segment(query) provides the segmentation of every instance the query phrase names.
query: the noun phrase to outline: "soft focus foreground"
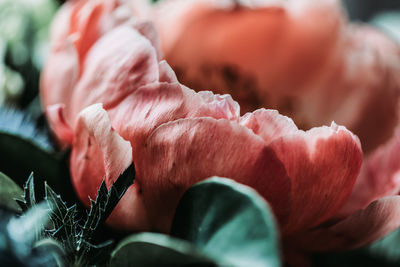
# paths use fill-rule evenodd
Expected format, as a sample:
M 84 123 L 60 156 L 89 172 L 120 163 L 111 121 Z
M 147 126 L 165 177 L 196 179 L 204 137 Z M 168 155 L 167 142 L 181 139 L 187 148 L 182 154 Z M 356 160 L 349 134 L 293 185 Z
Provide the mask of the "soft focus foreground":
M 396 159 L 399 141 L 394 129 L 397 123 L 400 53 L 397 45 L 382 34 L 365 26 L 348 25 L 337 1 L 287 1 L 280 5 L 249 7 L 235 3 L 219 7 L 212 1 L 194 1 L 184 5 L 178 1 L 166 1 L 155 7 L 142 7 L 121 1 L 76 1 L 68 1 L 60 10 L 52 26 L 51 51 L 41 79 L 41 99 L 51 126 L 61 147 L 71 147 L 70 170 L 75 188 L 81 200 L 88 206 L 90 197 L 94 198 L 104 176 L 109 187 L 133 161 L 136 171 L 136 179 L 114 211 L 108 222 L 115 228 L 134 230 L 154 230 L 169 233 L 179 199 L 191 185 L 214 175 L 230 178 L 253 188 L 269 202 L 280 225 L 282 239 L 288 255 L 297 251 L 324 251 L 354 248 L 376 240 L 400 226 L 399 186 L 397 176 L 400 165 Z M 161 43 L 167 62 L 163 60 L 157 31 L 147 19 L 153 15 L 161 37 Z M 369 154 L 364 159 L 358 137 L 342 126 L 331 123 L 332 119 L 343 124 L 360 136 L 363 149 Z M 274 108 L 293 117 L 301 128 L 317 127 L 307 131 L 299 130 L 293 121 L 274 110 L 263 108 Z M 241 106 L 228 95 L 220 95 L 207 91 L 195 92 L 182 84 L 189 85 L 197 90 L 212 89 L 219 93 L 230 93 Z M 171 11 L 164 20 L 164 4 Z M 179 82 L 169 63 L 179 72 Z M 253 112 L 240 115 L 240 108 Z

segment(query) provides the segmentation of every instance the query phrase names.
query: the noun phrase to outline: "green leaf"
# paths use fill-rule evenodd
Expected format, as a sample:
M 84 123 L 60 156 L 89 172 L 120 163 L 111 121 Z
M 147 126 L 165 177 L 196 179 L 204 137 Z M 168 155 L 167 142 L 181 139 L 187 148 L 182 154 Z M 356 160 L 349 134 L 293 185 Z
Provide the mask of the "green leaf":
M 66 163 L 67 153 L 63 152 L 59 153 L 54 152 L 52 145 L 47 132 L 43 128 L 38 128 L 36 123 L 31 116 L 21 111 L 12 108 L 0 107 L 0 171 L 10 176 L 21 187 L 25 184 L 26 178 L 33 171 L 36 177 L 36 196 L 39 201 L 44 198 L 44 181 L 47 181 L 55 190 L 59 192 L 63 191 L 63 198 L 69 202 L 78 202 L 70 180 L 68 167 Z
M 120 175 L 115 183 L 108 190 L 104 179 L 100 186 L 95 201 L 91 200 L 91 207 L 82 227 L 77 216 L 78 211 L 76 205 L 69 207 L 54 191 L 49 185 L 45 184 L 45 193 L 48 204 L 52 210 L 51 219 L 53 225 L 53 229 L 48 231 L 52 236 L 63 245 L 66 254 L 65 258 L 68 263 L 73 266 L 90 266 L 96 264 L 101 264 L 108 261 L 108 253 L 111 249 L 112 242 L 108 241 L 98 245 L 94 245 L 91 243 L 100 225 L 104 223 L 128 188 L 133 183 L 135 176 L 135 171 L 133 163 L 124 173 Z M 28 180 L 27 184 L 31 183 Z
M 90 249 L 90 243 L 95 231 L 97 230 L 98 226 L 104 223 L 120 200 L 125 193 L 128 188 L 132 185 L 135 178 L 135 171 L 134 164 L 131 164 L 118 178 L 114 184 L 110 188 L 110 190 L 108 190 L 104 180 L 103 181 L 98 190 L 96 201 L 91 200 L 91 207 L 86 221 L 79 235 L 78 245 L 77 250 L 83 254 Z
M 52 211 L 51 216 L 51 220 L 53 224 L 54 229 L 49 232 L 57 239 L 61 241 L 64 245 L 66 250 L 73 251 L 77 240 L 77 229 L 78 225 L 76 221 L 76 217 L 77 211 L 76 205 L 69 207 L 66 204 L 61 198 L 61 197 L 54 192 L 50 186 L 48 186 L 46 182 L 45 186 L 46 198 L 48 204 Z
M 22 187 L 25 183 L 26 179 L 32 171 L 35 173 L 36 187 L 37 187 L 36 194 L 38 200 L 44 198 L 44 181 L 47 181 L 51 185 L 53 189 L 59 192 L 63 192 L 64 199 L 69 202 L 78 202 L 72 185 L 70 180 L 68 167 L 65 162 L 65 155 L 52 153 L 46 150 L 26 138 L 10 133 L 0 131 L 0 171 L 1 171 L 12 177 L 17 184 Z
M 20 208 L 18 204 L 15 200 L 16 198 L 20 198 L 22 196 L 23 192 L 21 188 L 12 180 L 4 174 L 0 172 L 0 205 L 2 205 L 12 210 L 16 211 L 20 211 Z
M 193 245 L 185 241 L 176 239 L 162 234 L 154 233 L 142 233 L 132 235 L 121 241 L 111 254 L 110 266 L 120 267 L 127 266 L 182 266 L 186 265 L 207 266 L 216 266 L 215 262 L 207 257 L 193 246 Z
M 228 179 L 214 177 L 194 185 L 184 194 L 176 211 L 171 231 L 172 235 L 191 242 L 211 257 L 218 260 L 219 264 L 233 266 L 281 266 L 278 238 L 278 232 L 274 217 L 265 200 L 252 189 Z

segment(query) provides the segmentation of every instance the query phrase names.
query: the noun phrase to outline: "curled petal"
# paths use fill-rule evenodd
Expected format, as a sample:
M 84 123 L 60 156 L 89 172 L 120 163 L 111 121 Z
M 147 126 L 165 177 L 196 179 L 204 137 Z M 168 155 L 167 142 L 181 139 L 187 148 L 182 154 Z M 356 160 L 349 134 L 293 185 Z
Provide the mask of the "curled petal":
M 54 133 L 59 144 L 62 148 L 64 148 L 72 144 L 73 140 L 73 132 L 68 124 L 65 120 L 63 112 L 66 105 L 62 104 L 54 104 L 56 105 L 51 105 L 47 107 L 46 112 L 46 116 L 49 121 L 50 125 L 51 128 Z
M 154 129 L 160 125 L 169 121 L 184 117 L 188 111 L 185 105 L 181 86 L 177 83 L 172 84 L 164 83 L 155 83 L 141 87 L 132 94 L 128 96 L 117 106 L 109 110 L 109 112 L 113 126 L 125 139 L 131 141 L 134 153 L 136 154 L 136 146 L 144 143 L 146 139 Z
M 157 31 L 152 23 L 148 21 L 144 21 L 140 20 L 134 24 L 135 29 L 139 31 L 139 32 L 151 42 L 156 51 L 159 61 L 162 57 L 162 55 L 160 47 L 160 42 Z
M 397 44 L 378 31 L 370 27 L 362 25 L 353 25 L 348 27 L 343 32 L 341 41 L 337 45 L 336 50 L 324 71 L 308 93 L 302 95 L 299 99 L 298 109 L 294 111 L 296 118 L 301 119 L 307 127 L 324 124 L 332 120 L 344 125 L 354 132 L 360 138 L 365 153 L 369 153 L 379 145 L 385 142 L 393 135 L 394 129 L 398 121 L 398 107 L 400 87 L 400 49 Z
M 50 105 L 62 103 L 68 105 L 72 96 L 73 89 L 77 82 L 79 76 L 80 66 L 79 68 L 78 56 L 72 43 L 68 39 L 61 43 L 60 43 L 51 51 L 41 75 L 40 86 L 40 94 L 42 105 L 45 108 Z M 68 119 L 66 120 L 70 123 Z
M 309 251 L 321 251 L 344 250 L 356 248 L 367 244 L 373 241 L 383 237 L 393 231 L 400 226 L 400 196 L 395 196 L 378 200 L 372 203 L 366 208 L 355 213 L 343 220 L 332 226 L 318 228 L 303 235 L 298 241 L 298 246 Z
M 119 26 L 105 35 L 93 46 L 88 55 L 84 65 L 85 70 L 75 89 L 71 103 L 72 107 L 72 112 L 71 117 L 75 117 L 83 108 L 92 104 L 102 102 L 106 110 L 117 104 L 141 86 L 154 82 L 158 80 L 158 62 L 156 52 L 154 48 L 148 40 L 135 30 L 126 26 Z
M 215 117 L 218 118 L 225 118 L 229 120 L 237 120 L 240 116 L 240 107 L 238 103 L 232 99 L 232 97 L 228 94 L 223 95 L 215 94 L 210 91 L 201 91 L 197 94 L 208 104 L 206 105 L 219 114 Z
M 51 50 L 56 49 L 60 45 L 64 46 L 63 45 L 69 34 L 69 28 L 68 26 L 70 21 L 71 15 L 75 7 L 78 3 L 78 1 L 69 1 L 60 7 L 53 19 L 50 30 L 50 36 L 51 40 L 50 44 L 51 46 Z
M 274 140 L 285 135 L 293 134 L 298 132 L 298 128 L 290 118 L 282 115 L 276 110 L 259 109 L 251 113 L 246 113 L 241 119 L 240 124 L 250 129 L 257 135 L 264 139 L 264 141 L 268 144 Z
M 333 123 L 331 127 L 326 127 L 314 128 L 306 132 L 300 131 L 296 133 L 281 137 L 268 144 L 273 150 L 284 165 L 287 173 L 291 180 L 291 195 L 292 203 L 290 213 L 290 217 L 287 224 L 283 226 L 283 233 L 286 235 L 318 225 L 335 214 L 344 204 L 350 195 L 351 191 L 359 173 L 362 161 L 362 152 L 358 138 L 342 126 L 338 126 Z
M 99 23 L 103 13 L 104 8 L 103 4 L 99 1 L 75 1 L 76 4 L 73 9 L 69 22 L 69 36 L 73 41 L 76 49 L 78 53 L 80 65 L 83 65 L 83 62 L 86 55 L 91 46 L 95 43 L 98 38 L 100 37 L 101 33 L 99 29 Z
M 155 83 L 143 86 L 127 97 L 116 107 L 108 110 L 114 127 L 126 140 L 130 140 L 136 155 L 136 147 L 143 144 L 152 131 L 162 124 L 182 118 L 206 117 L 230 119 L 235 120 L 238 116 L 238 104 L 232 100 L 230 96 L 224 96 L 214 95 L 210 92 L 206 92 L 199 94 L 177 83 Z
M 365 161 L 362 167 L 361 172 L 357 180 L 352 193 L 346 204 L 341 210 L 337 216 L 340 217 L 346 216 L 359 209 L 364 208 L 370 203 L 382 197 L 398 194 L 400 190 L 400 163 L 399 159 L 400 155 L 400 132 L 399 129 L 389 142 L 372 153 Z
M 244 127 L 234 122 L 209 118 L 197 118 L 193 119 L 181 119 L 161 125 L 153 132 L 146 142 L 137 148 L 139 157 L 137 157 L 136 164 L 138 174 L 137 179 L 142 188 L 142 193 L 152 226 L 156 229 L 168 233 L 176 206 L 184 191 L 195 183 L 214 175 L 230 178 L 254 188 L 270 202 L 280 221 L 284 221 L 290 204 L 290 181 L 286 174 L 284 167 L 276 157 L 274 151 L 266 146 L 263 140 Z
M 132 164 L 132 149 L 129 142 L 124 140 L 118 133 L 113 130 L 107 114 L 100 104 L 95 104 L 83 110 L 79 115 L 75 129 L 74 142 L 70 160 L 70 167 L 73 183 L 80 198 L 86 205 L 89 205 L 89 197 L 93 199 L 96 197 L 97 189 L 104 178 L 109 187 L 129 165 Z M 121 200 L 109 221 L 112 225 L 130 229 L 145 229 L 147 225 L 147 220 L 142 201 L 135 184 L 129 190 L 130 194 L 126 194 Z M 119 219 L 121 215 L 125 216 L 123 221 Z
M 178 82 L 175 72 L 173 70 L 165 60 L 163 60 L 159 62 L 159 82 L 175 83 Z

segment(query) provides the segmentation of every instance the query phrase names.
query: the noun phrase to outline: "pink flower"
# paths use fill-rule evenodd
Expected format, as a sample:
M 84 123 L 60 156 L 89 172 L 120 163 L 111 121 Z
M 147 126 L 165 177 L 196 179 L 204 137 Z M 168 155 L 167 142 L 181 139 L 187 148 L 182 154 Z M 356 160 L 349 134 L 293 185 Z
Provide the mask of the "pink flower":
M 354 238 L 344 244 L 348 247 L 358 246 L 379 238 L 397 227 L 400 223 L 399 197 L 378 200 L 363 210 L 343 213 L 355 183 L 367 178 L 363 171 L 359 177 L 362 158 L 360 140 L 344 127 L 334 124 L 305 131 L 299 130 L 290 118 L 280 115 L 277 111 L 262 109 L 240 116 L 239 105 L 228 95 L 218 95 L 205 91 L 197 93 L 179 83 L 173 71 L 165 61 L 160 60 L 157 37 L 150 24 L 133 18 L 131 8 L 120 1 L 69 1 L 60 11 L 53 25 L 52 38 L 52 49 L 42 77 L 42 101 L 53 130 L 61 145 L 71 145 L 70 171 L 77 193 L 85 204 L 89 203 L 88 196 L 94 198 L 99 185 L 104 177 L 108 186 L 134 161 L 136 172 L 135 184 L 130 187 L 108 221 L 115 227 L 133 230 L 154 230 L 168 232 L 177 203 L 187 188 L 199 181 L 214 175 L 231 178 L 256 189 L 271 205 L 280 223 L 283 238 L 312 251 L 316 249 L 303 244 L 305 236 L 309 234 L 317 240 L 330 240 L 335 237 L 334 250 L 342 246 L 348 235 Z M 354 226 L 365 221 L 372 222 L 365 224 L 354 232 Z M 333 220 L 334 224 L 327 228 L 326 223 Z M 379 198 L 388 192 L 382 189 Z M 364 207 L 357 204 L 356 211 Z
M 176 119 L 188 117 L 208 117 L 230 119 L 237 119 L 239 115 L 239 106 L 229 95 L 221 96 L 207 92 L 197 93 L 179 84 L 174 73 L 166 62 L 159 60 L 160 55 L 157 48 L 157 38 L 151 24 L 132 18 L 129 7 L 122 2 L 111 1 L 72 1 L 63 6 L 53 23 L 52 48 L 41 81 L 41 92 L 42 102 L 52 128 L 61 146 L 71 146 L 72 150 L 70 162 L 72 179 L 79 196 L 85 204 L 89 204 L 89 197 L 94 198 L 100 183 L 105 176 L 108 186 L 132 163 L 133 154 L 137 145 L 143 143 L 154 128 L 163 123 Z M 110 223 L 117 227 L 139 230 L 149 229 L 146 213 L 143 206 L 142 199 L 138 194 L 138 186 L 131 187 L 110 219 Z M 105 109 L 111 117 L 111 122 L 106 114 Z M 103 103 L 99 105 L 87 107 L 96 103 Z
M 360 137 L 364 152 L 368 153 L 391 137 L 398 120 L 398 103 L 400 84 L 400 50 L 397 44 L 373 28 L 364 25 L 348 23 L 339 0 L 235 1 L 198 0 L 194 1 L 176 0 L 165 0 L 156 5 L 150 15 L 160 33 L 162 48 L 166 59 L 176 72 L 181 82 L 198 90 L 211 89 L 217 93 L 228 93 L 240 103 L 243 113 L 262 107 L 273 108 L 290 117 L 303 129 L 329 124 L 333 120 L 338 123 L 344 125 Z

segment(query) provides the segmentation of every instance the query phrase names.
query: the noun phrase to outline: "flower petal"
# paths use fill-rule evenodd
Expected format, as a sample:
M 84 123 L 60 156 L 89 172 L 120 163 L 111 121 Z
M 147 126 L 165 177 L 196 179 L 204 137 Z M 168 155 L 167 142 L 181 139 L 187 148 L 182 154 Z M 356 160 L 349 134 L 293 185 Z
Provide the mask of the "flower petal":
M 72 113 L 70 116 L 73 118 L 85 107 L 98 102 L 102 102 L 106 110 L 116 105 L 135 90 L 141 86 L 154 82 L 158 80 L 158 63 L 156 51 L 149 41 L 135 30 L 126 26 L 119 26 L 102 37 L 91 49 L 86 59 L 84 68 L 85 70 L 75 89 L 71 103 L 72 107 Z
M 126 141 L 113 130 L 107 114 L 100 104 L 95 104 L 83 110 L 79 115 L 75 129 L 74 142 L 70 160 L 70 169 L 73 183 L 80 199 L 85 205 L 89 205 L 89 197 L 95 199 L 99 185 L 104 178 L 108 187 L 115 182 L 119 176 L 132 162 L 132 149 L 128 141 Z M 137 186 L 134 184 L 130 188 L 128 193 L 123 197 L 108 222 L 113 225 L 129 229 L 147 229 L 147 218 Z M 120 216 L 124 216 L 122 221 Z
M 290 202 L 290 181 L 281 162 L 277 159 L 274 151 L 266 146 L 263 140 L 246 128 L 228 120 L 217 120 L 210 118 L 197 118 L 195 119 L 181 119 L 161 125 L 154 131 L 145 143 L 137 147 L 138 156 L 136 160 L 137 174 L 137 180 L 142 189 L 142 193 L 152 226 L 156 229 L 164 232 L 168 232 L 177 203 L 186 189 L 195 183 L 214 175 L 231 178 L 254 188 L 270 202 L 280 221 L 284 221 Z
M 177 78 L 175 73 L 169 65 L 165 60 L 163 60 L 159 62 L 159 82 L 175 83 L 178 82 Z
M 319 228 L 302 235 L 302 238 L 298 240 L 297 247 L 311 251 L 321 251 L 344 250 L 356 248 L 369 243 L 383 237 L 393 231 L 400 226 L 400 196 L 395 196 L 378 200 L 372 203 L 365 209 L 361 210 L 332 226 L 324 228 L 324 227 Z
M 63 42 L 58 43 L 56 48 L 51 51 L 41 75 L 40 82 L 40 94 L 42 105 L 45 108 L 50 105 L 57 104 L 64 104 L 68 105 L 72 96 L 73 89 L 77 82 L 79 76 L 80 66 L 79 68 L 78 56 L 72 43 L 68 39 Z M 69 118 L 67 117 L 67 121 L 69 122 Z
M 357 210 L 365 207 L 372 202 L 380 198 L 387 196 L 398 194 L 400 190 L 400 163 L 399 159 L 400 153 L 400 130 L 398 130 L 391 140 L 384 145 L 380 147 L 369 156 L 365 161 L 362 167 L 361 172 L 357 180 L 352 193 L 345 206 L 341 210 L 337 216 L 340 217 L 347 216 Z
M 318 78 L 336 45 L 338 34 L 341 30 L 343 18 L 338 1 L 325 0 L 316 2 L 311 0 L 303 1 L 297 0 L 271 4 L 253 8 L 243 5 L 234 5 L 232 1 L 225 1 L 231 3 L 231 8 L 221 8 L 221 1 L 174 1 L 164 1 L 156 6 L 152 19 L 160 33 L 165 58 L 177 72 L 180 81 L 197 90 L 207 90 L 211 88 L 217 93 L 230 93 L 240 104 L 244 112 L 253 110 L 262 106 L 288 111 L 291 104 L 288 98 L 308 90 L 313 81 Z
M 345 125 L 359 137 L 363 145 L 364 152 L 368 153 L 390 138 L 398 121 L 398 113 L 400 85 L 400 47 L 394 42 L 381 33 L 371 27 L 360 25 L 354 25 L 346 28 L 342 35 L 342 39 L 325 70 L 320 76 L 320 81 L 316 80 L 313 89 L 302 95 L 298 102 L 298 109 L 294 111 L 298 119 L 303 121 L 306 127 L 325 124 L 333 120 L 341 124 Z
M 257 135 L 264 139 L 267 144 L 278 138 L 286 135 L 293 134 L 298 132 L 298 128 L 290 118 L 282 115 L 276 110 L 259 109 L 251 113 L 246 113 L 241 119 L 240 124 L 250 129 Z
M 162 124 L 182 118 L 207 117 L 230 119 L 237 120 L 239 114 L 237 109 L 239 105 L 232 100 L 230 96 L 225 96 L 213 95 L 211 92 L 197 93 L 177 83 L 153 83 L 140 88 L 127 97 L 117 106 L 109 110 L 109 112 L 113 126 L 126 140 L 130 140 L 135 154 L 136 154 L 136 147 L 143 144 L 152 131 Z
M 46 108 L 46 116 L 49 122 L 51 129 L 54 133 L 59 144 L 62 148 L 64 148 L 72 144 L 73 140 L 73 133 L 70 127 L 66 121 L 65 122 L 64 113 L 65 105 L 63 104 L 54 104 L 56 105 L 51 105 Z
M 291 191 L 292 204 L 290 212 L 290 217 L 287 224 L 283 226 L 283 234 L 288 235 L 291 233 L 308 229 L 321 223 L 335 214 L 344 204 L 350 195 L 351 191 L 359 173 L 362 161 L 362 152 L 358 138 L 355 136 L 344 127 L 338 126 L 333 123 L 331 127 L 326 127 L 314 128 L 306 132 L 300 131 L 296 133 L 280 137 L 269 144 L 280 160 L 284 165 L 292 184 Z

